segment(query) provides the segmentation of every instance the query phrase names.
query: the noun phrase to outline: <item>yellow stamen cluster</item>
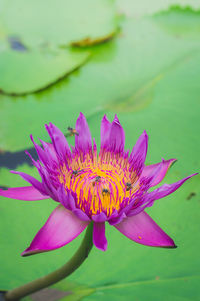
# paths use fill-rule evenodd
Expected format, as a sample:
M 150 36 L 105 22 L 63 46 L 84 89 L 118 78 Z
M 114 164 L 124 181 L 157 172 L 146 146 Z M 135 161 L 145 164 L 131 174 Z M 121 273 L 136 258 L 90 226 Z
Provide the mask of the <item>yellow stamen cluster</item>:
M 116 210 L 119 211 L 124 202 L 129 203 L 132 194 L 138 190 L 138 185 L 134 185 L 137 179 L 137 177 L 134 171 L 130 170 L 129 160 L 122 157 L 113 156 L 111 153 L 107 153 L 102 157 L 97 158 L 94 154 L 92 158 L 88 155 L 82 161 L 80 157 L 74 158 L 71 163 L 69 169 L 65 166 L 61 167 L 60 171 L 59 180 L 66 188 L 76 193 L 77 197 L 77 206 L 85 212 L 91 215 L 95 215 L 102 212 L 109 216 Z

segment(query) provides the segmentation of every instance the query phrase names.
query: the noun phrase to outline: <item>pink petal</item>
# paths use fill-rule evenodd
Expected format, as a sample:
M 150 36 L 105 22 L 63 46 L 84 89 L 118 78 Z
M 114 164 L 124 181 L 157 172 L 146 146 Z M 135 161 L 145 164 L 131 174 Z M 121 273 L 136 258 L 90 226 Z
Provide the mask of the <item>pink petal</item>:
M 48 133 L 52 141 L 55 152 L 56 152 L 59 159 L 59 160 L 63 161 L 67 163 L 66 158 L 67 157 L 71 158 L 71 151 L 65 136 L 64 135 L 60 130 L 60 129 L 55 126 L 55 125 L 51 123 L 50 122 L 48 126 L 47 123 L 45 126 Z
M 109 224 L 113 226 L 114 225 L 119 224 L 123 219 L 127 217 L 125 213 L 123 211 L 122 213 L 117 215 L 116 217 L 111 217 L 113 216 L 110 217 L 108 223 L 109 221 Z
M 39 139 L 46 153 L 49 158 L 49 162 L 53 161 L 56 162 L 57 162 L 57 157 L 56 152 L 53 145 L 50 143 L 48 143 Z
M 134 170 L 136 170 L 139 175 L 142 171 L 146 157 L 148 145 L 148 136 L 146 132 L 147 131 L 144 131 L 137 141 L 130 155 L 129 161 Z
M 129 217 L 125 219 L 120 223 L 114 226 L 120 231 L 120 232 L 130 239 L 138 243 L 149 246 L 174 248 L 176 247 L 172 239 L 159 227 L 147 213 L 143 211 L 135 216 Z
M 11 171 L 10 171 L 11 173 L 20 175 L 23 179 L 29 183 L 43 194 L 46 195 L 46 191 L 43 184 L 38 181 L 38 180 L 31 176 L 23 172 Z
M 76 148 L 80 150 L 85 153 L 86 152 L 92 149 L 92 141 L 90 131 L 85 117 L 81 112 L 76 122 L 76 130 L 78 133 L 78 135 L 75 135 L 75 144 Z
M 95 246 L 99 249 L 103 251 L 106 251 L 107 247 L 107 240 L 105 234 L 105 222 L 102 222 L 98 223 L 94 222 L 93 229 L 93 242 Z
M 125 134 L 123 128 L 120 123 L 117 117 L 117 115 L 115 115 L 115 117 L 112 123 L 110 131 L 109 142 L 109 149 L 107 150 L 113 151 L 119 153 L 117 152 L 122 152 L 124 151 L 125 139 Z
M 154 201 L 165 197 L 174 192 L 181 186 L 185 183 L 184 182 L 191 178 L 193 176 L 197 175 L 197 173 L 195 174 L 193 174 L 174 183 L 170 184 L 164 184 L 160 187 L 156 189 L 155 190 L 145 194 L 144 195 L 139 201 L 135 208 L 134 205 L 131 209 L 131 207 L 126 211 L 126 215 L 129 217 L 137 215 L 142 212 L 145 208 L 150 207 L 154 204 Z
M 47 165 L 49 163 L 49 159 L 45 152 L 40 145 L 37 144 L 34 140 L 32 135 L 30 135 L 31 140 L 34 145 L 35 148 L 37 152 L 39 158 L 41 162 L 43 162 L 44 165 Z M 27 151 L 27 154 L 31 157 L 29 153 Z
M 79 219 L 70 211 L 66 209 L 61 205 L 57 206 L 49 217 L 47 221 L 43 227 L 39 231 L 36 235 L 31 244 L 22 254 L 22 256 L 26 256 L 34 254 L 48 251 L 56 249 L 61 247 L 67 244 L 77 237 L 87 226 L 90 222 L 82 221 Z
M 152 191 L 145 195 L 146 199 L 146 201 L 150 203 L 150 206 L 153 201 L 154 201 L 162 198 L 167 196 L 175 191 L 181 186 L 183 185 L 185 181 L 186 181 L 192 177 L 198 174 L 196 173 L 195 173 L 174 183 L 170 184 L 164 184 L 160 187 Z
M 110 133 L 111 125 L 110 121 L 108 120 L 106 115 L 104 115 L 104 116 L 101 123 L 101 149 L 106 148 L 104 147 L 108 144 L 109 138 Z
M 80 209 L 75 209 L 71 211 L 81 220 L 86 221 L 91 221 L 90 217 L 86 216 L 88 215 Z
M 160 169 L 158 174 L 154 177 L 152 182 L 151 183 L 151 187 L 155 186 L 161 182 L 165 176 L 168 170 L 171 166 L 176 160 L 177 159 L 172 159 L 168 160 L 163 160 L 162 162 L 155 164 L 147 166 L 145 166 L 142 172 L 141 177 L 148 177 L 153 176 L 156 171 L 160 165 L 161 163 L 162 165 Z
M 19 200 L 30 201 L 40 200 L 44 199 L 48 199 L 49 197 L 48 195 L 44 195 L 42 194 L 36 189 L 32 186 L 28 186 L 24 187 L 8 188 L 9 189 L 5 190 L 0 189 L 0 196 L 6 197 Z
M 104 212 L 102 212 L 98 214 L 92 216 L 92 220 L 95 222 L 101 223 L 99 222 L 104 222 L 108 219 Z
M 64 188 L 64 185 L 60 185 L 60 186 L 57 190 L 58 199 L 61 204 L 67 209 L 71 211 L 81 220 L 85 221 L 89 221 L 91 220 L 87 215 L 87 214 L 80 209 L 76 208 L 75 201 L 74 197 L 73 196 L 71 191 L 67 189 Z

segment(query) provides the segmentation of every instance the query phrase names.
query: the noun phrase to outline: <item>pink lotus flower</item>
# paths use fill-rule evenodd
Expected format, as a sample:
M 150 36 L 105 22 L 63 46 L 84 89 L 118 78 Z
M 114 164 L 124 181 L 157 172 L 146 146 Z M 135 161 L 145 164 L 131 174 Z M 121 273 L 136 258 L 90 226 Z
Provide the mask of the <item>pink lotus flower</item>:
M 147 192 L 150 188 L 160 183 L 171 165 L 176 159 L 164 160 L 157 164 L 146 166 L 144 164 L 146 156 L 148 143 L 148 137 L 145 131 L 139 138 L 130 155 L 128 151 L 124 151 L 125 136 L 124 131 L 116 115 L 112 123 L 104 116 L 101 125 L 101 148 L 98 156 L 95 141 L 92 142 L 90 131 L 84 116 L 81 112 L 76 123 L 75 147 L 70 148 L 63 133 L 53 124 L 45 125 L 53 144 L 41 141 L 43 148 L 34 142 L 33 138 L 31 137 L 39 158 L 37 162 L 31 158 L 41 177 L 42 183 L 31 176 L 21 172 L 11 171 L 18 174 L 32 185 L 27 187 L 11 188 L 7 190 L 0 190 L 0 196 L 27 201 L 31 201 L 51 198 L 59 204 L 51 214 L 45 224 L 36 235 L 31 244 L 22 254 L 23 256 L 57 249 L 69 243 L 74 239 L 93 221 L 93 242 L 96 247 L 104 251 L 108 248 L 105 233 L 105 221 L 130 239 L 138 243 L 150 246 L 175 248 L 174 242 L 153 220 L 144 210 L 153 205 L 154 201 L 170 194 L 180 187 L 191 175 L 173 184 L 165 184 L 153 191 Z

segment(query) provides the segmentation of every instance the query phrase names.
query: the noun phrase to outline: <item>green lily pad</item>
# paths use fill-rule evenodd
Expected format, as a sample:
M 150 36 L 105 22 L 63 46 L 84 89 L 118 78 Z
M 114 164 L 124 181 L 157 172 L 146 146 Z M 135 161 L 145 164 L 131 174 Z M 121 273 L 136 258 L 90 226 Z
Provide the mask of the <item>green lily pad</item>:
M 7 94 L 13 94 L 15 95 L 32 93 L 41 90 L 45 89 L 61 79 L 67 75 L 71 72 L 75 70 L 85 63 L 89 56 L 89 52 L 79 52 L 68 49 L 61 51 L 53 52 L 49 52 L 29 51 L 25 51 L 21 52 L 12 50 L 5 49 L 2 51 L 0 51 L 0 68 L 3 75 L 0 79 L 0 92 Z
M 199 293 L 196 289 L 200 280 L 200 276 L 193 277 L 180 277 L 168 279 L 160 279 L 159 277 L 155 277 L 155 279 L 150 280 L 146 280 L 131 282 L 113 284 L 97 288 L 95 293 L 82 299 L 85 301 L 96 300 L 94 301 L 105 300 L 112 300 L 121 301 L 125 300 L 130 301 L 135 299 L 136 300 L 144 301 L 148 300 L 152 301 L 157 300 L 169 301 L 168 300 L 178 301 L 185 300 L 183 301 L 190 300 L 197 301 L 199 297 Z
M 124 22 L 122 28 L 120 36 L 107 44 L 101 45 L 90 50 L 92 53 L 92 58 L 85 66 L 65 80 L 43 92 L 36 95 L 32 95 L 14 98 L 0 95 L 0 109 L 2 112 L 2 117 L 0 121 L 0 148 L 9 151 L 18 151 L 33 145 L 27 137 L 32 133 L 35 136 L 46 139 L 48 138 L 43 124 L 50 121 L 56 123 L 65 133 L 68 126 L 74 126 L 76 117 L 81 110 L 90 118 L 96 118 L 96 114 L 103 115 L 104 111 L 118 112 L 125 113 L 130 111 L 133 112 L 148 108 L 152 103 L 155 96 L 155 88 L 168 73 L 198 53 L 200 48 L 200 42 L 198 33 L 188 40 L 188 33 L 179 37 L 173 33 L 169 33 L 160 23 L 157 16 L 138 20 L 129 19 Z M 21 111 L 27 112 L 23 119 L 26 126 L 21 122 L 17 122 Z M 184 20 L 182 16 L 182 10 L 176 12 L 177 16 L 177 20 L 181 20 L 184 27 Z M 17 132 L 17 141 L 15 135 L 12 134 Z M 199 22 L 194 15 L 194 19 Z M 187 21 L 187 13 L 185 18 Z M 167 19 L 164 15 L 163 19 Z
M 91 0 L 82 1 L 76 0 L 60 0 L 42 1 L 38 0 L 34 1 L 18 0 L 14 1 L 6 1 L 1 12 L 1 18 L 7 35 L 12 35 L 20 37 L 25 44 L 31 47 L 49 45 L 69 45 L 74 43 L 78 46 L 84 46 L 88 44 L 97 43 L 107 39 L 110 36 L 116 31 L 117 25 L 115 14 L 115 6 L 113 0 L 99 0 L 95 1 Z
M 134 17 L 139 18 L 148 15 L 152 15 L 156 13 L 159 13 L 160 11 L 169 9 L 170 6 L 178 5 L 183 8 L 186 7 L 190 7 L 194 9 L 195 10 L 200 8 L 200 4 L 199 1 L 193 0 L 162 0 L 164 1 L 156 0 L 151 0 L 151 3 L 147 0 L 134 1 L 130 0 L 116 0 L 116 2 L 118 9 L 121 14 L 124 14 L 129 17 Z
M 200 33 L 200 10 L 194 10 L 190 7 L 181 8 L 178 6 L 173 6 L 168 9 L 169 10 L 162 11 L 156 14 L 155 17 L 156 21 L 162 26 L 162 28 L 170 33 L 175 35 L 178 37 L 183 36 L 191 39 L 195 36 L 199 35 Z
M 94 288 L 90 288 L 86 286 L 81 285 L 74 282 L 71 282 L 65 279 L 49 288 L 44 289 L 29 296 L 25 298 L 22 299 L 25 301 L 55 301 L 60 300 L 65 301 L 76 301 L 80 300 L 84 297 L 89 295 L 93 293 L 95 290 Z

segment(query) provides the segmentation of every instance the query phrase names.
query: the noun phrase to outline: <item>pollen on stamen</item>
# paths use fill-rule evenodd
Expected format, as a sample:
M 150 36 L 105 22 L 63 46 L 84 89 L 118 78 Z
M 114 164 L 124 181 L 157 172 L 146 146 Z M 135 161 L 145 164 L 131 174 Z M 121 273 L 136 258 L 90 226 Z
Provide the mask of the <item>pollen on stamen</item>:
M 88 154 L 85 156 L 74 157 L 68 167 L 66 166 L 61 167 L 59 177 L 59 181 L 64 185 L 66 189 L 75 193 L 77 197 L 76 206 L 91 216 L 104 212 L 109 217 L 116 209 L 119 213 L 121 209 L 129 204 L 132 194 L 137 191 L 138 185 L 134 186 L 137 179 L 137 174 L 133 176 L 133 172 L 130 168 L 128 160 L 122 156 L 113 156 L 113 154 L 104 152 L 102 156 L 93 155 L 92 160 Z

